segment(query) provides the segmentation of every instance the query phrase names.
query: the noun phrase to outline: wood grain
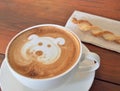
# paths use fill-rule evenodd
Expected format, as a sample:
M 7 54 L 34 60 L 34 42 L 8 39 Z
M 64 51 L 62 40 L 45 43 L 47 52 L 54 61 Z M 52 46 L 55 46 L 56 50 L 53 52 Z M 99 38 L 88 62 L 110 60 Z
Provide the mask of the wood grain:
M 4 58 L 5 58 L 5 55 L 4 54 L 0 54 L 0 67 L 2 63 Z
M 117 85 L 110 83 L 105 82 L 98 80 L 94 80 L 94 83 L 91 88 L 90 91 L 120 91 L 120 86 L 118 85 Z

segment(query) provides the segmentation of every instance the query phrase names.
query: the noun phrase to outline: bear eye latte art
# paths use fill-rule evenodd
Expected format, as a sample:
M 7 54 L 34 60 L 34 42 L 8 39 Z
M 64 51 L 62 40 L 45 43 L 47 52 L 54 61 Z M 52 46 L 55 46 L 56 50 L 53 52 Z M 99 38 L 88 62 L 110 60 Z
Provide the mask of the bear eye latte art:
M 13 69 L 18 73 L 27 77 L 39 79 L 41 79 L 53 77 L 65 72 L 66 71 L 74 65 L 78 58 L 80 54 L 80 46 L 81 46 L 78 39 L 72 33 L 62 29 L 52 26 L 42 26 L 40 27 L 36 27 L 29 30 L 23 32 L 15 38 L 12 42 L 9 47 L 7 57 L 8 55 L 8 61 Z

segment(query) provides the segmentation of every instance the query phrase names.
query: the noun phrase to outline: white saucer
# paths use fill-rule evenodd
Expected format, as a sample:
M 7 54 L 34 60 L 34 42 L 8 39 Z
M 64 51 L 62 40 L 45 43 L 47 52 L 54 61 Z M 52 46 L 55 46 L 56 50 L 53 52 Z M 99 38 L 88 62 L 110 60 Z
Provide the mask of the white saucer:
M 95 75 L 95 71 L 91 72 L 80 72 L 79 69 L 78 70 L 72 79 L 65 85 L 55 89 L 50 90 L 53 91 L 88 91 L 90 88 L 93 82 Z M 0 83 L 2 91 L 35 91 L 37 90 L 33 90 L 24 86 L 15 79 L 9 70 L 6 64 L 6 61 L 5 58 L 1 66 L 0 75 Z M 83 46 L 83 54 L 88 52 L 89 51 L 87 47 L 84 45 Z M 88 64 L 86 61 L 86 66 Z M 83 64 L 84 66 L 85 64 L 85 63 Z

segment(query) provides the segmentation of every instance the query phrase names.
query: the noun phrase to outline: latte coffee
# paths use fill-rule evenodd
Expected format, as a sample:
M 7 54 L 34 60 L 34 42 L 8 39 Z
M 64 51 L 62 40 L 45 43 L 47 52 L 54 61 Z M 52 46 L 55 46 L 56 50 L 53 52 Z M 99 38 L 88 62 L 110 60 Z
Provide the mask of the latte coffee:
M 10 43 L 7 54 L 8 61 L 11 67 L 18 73 L 24 76 L 31 78 L 41 79 L 50 78 L 58 75 L 63 73 L 73 66 L 76 62 L 77 61 L 80 54 L 80 46 L 81 46 L 79 41 L 73 33 L 66 31 L 68 30 L 62 30 L 64 29 L 53 26 L 39 26 L 41 27 L 36 27 L 20 33 L 17 37 L 15 37 L 13 41 Z

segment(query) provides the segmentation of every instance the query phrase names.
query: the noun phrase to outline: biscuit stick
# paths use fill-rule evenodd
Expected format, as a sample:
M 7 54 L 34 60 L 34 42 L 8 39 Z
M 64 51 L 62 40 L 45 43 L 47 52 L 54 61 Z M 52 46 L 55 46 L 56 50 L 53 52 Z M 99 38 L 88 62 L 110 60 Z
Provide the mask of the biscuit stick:
M 77 18 L 73 18 L 72 21 L 74 24 L 77 24 L 80 30 L 86 32 L 84 31 L 92 32 L 90 33 L 96 37 L 102 37 L 104 40 L 116 42 L 116 43 L 120 44 L 120 36 L 116 35 L 113 33 L 109 31 L 105 30 L 104 30 L 101 28 L 97 26 L 94 26 L 93 24 L 86 20 L 81 20 L 83 19 L 79 20 L 75 19 Z

